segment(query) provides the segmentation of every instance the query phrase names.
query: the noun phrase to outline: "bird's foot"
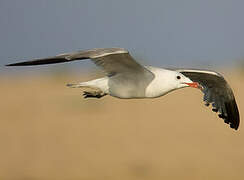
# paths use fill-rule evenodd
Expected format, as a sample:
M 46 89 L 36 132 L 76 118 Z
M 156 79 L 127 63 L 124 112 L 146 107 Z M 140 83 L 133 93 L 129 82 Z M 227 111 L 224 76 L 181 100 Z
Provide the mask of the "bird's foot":
M 107 94 L 101 91 L 83 91 L 83 97 L 86 98 L 100 98 L 106 95 Z

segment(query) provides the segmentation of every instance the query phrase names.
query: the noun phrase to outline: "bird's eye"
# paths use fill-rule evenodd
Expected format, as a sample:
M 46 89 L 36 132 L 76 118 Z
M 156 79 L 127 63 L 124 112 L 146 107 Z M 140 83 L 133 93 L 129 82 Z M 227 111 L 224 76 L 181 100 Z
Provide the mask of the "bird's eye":
M 177 76 L 177 79 L 181 79 L 181 77 L 179 76 Z

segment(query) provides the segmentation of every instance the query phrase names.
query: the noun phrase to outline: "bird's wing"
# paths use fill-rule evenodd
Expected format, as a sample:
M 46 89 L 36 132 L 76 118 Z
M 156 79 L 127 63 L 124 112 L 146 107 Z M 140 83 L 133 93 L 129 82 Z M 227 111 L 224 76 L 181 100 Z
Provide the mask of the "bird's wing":
M 40 59 L 36 59 L 28 61 L 21 62 L 5 65 L 8 66 L 28 66 L 37 65 L 50 64 L 68 62 L 77 60 L 90 59 L 97 65 L 101 67 L 110 75 L 112 74 L 128 72 L 138 73 L 142 73 L 148 70 L 138 63 L 130 56 L 129 52 L 124 49 L 120 48 L 96 48 L 98 49 L 94 49 L 74 52 L 56 55 L 56 56 Z
M 219 117 L 223 119 L 225 123 L 230 124 L 230 127 L 235 129 L 237 130 L 239 126 L 240 121 L 238 108 L 235 99 L 234 95 L 232 90 L 226 81 L 223 76 L 216 72 L 207 70 L 187 69 L 177 69 L 176 71 L 180 72 L 181 73 L 192 80 L 192 81 L 197 82 L 202 86 L 202 91 L 204 94 L 203 100 L 205 101 L 207 106 L 211 103 L 212 103 L 213 111 L 215 112 L 219 112 Z

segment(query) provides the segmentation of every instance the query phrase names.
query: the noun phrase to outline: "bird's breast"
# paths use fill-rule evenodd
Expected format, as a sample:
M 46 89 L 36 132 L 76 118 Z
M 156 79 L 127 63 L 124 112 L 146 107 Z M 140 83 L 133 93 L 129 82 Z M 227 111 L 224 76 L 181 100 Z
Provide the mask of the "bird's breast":
M 145 96 L 148 98 L 153 98 L 162 96 L 174 90 L 172 83 L 168 77 L 167 79 L 167 74 L 168 70 L 157 68 L 152 68 L 151 66 L 150 71 L 154 73 L 155 78 L 150 82 L 145 91 Z
M 146 89 L 145 94 L 146 97 L 149 98 L 153 98 L 162 96 L 166 94 L 171 90 L 169 89 L 168 89 L 165 87 L 163 85 L 160 81 L 155 78 L 148 86 Z

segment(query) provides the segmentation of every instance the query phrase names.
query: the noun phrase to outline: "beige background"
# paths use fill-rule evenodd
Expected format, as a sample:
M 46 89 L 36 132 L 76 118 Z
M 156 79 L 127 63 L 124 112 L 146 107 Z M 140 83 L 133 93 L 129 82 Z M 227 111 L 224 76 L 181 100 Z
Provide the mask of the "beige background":
M 143 179 L 222 179 L 244 179 L 244 138 L 242 122 L 238 131 L 231 129 L 208 108 L 203 105 L 201 92 L 195 89 L 188 88 L 179 90 L 157 99 L 131 100 L 124 100 L 107 97 L 100 99 L 82 99 L 80 89 L 70 89 L 65 87 L 65 83 L 90 80 L 91 76 L 86 78 L 82 75 L 77 75 L 60 77 L 51 75 L 30 77 L 13 75 L 9 76 L 5 75 L 0 78 L 1 89 L 0 102 L 0 179 L 32 179 L 36 180 L 49 179 L 80 179 L 99 180 L 104 179 L 108 180 Z M 244 74 L 240 72 L 222 71 L 234 90 L 239 107 L 241 118 L 244 105 Z

